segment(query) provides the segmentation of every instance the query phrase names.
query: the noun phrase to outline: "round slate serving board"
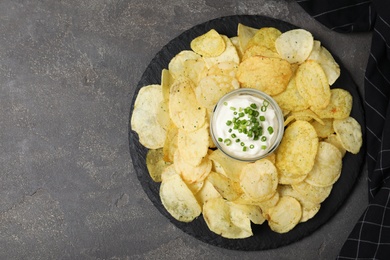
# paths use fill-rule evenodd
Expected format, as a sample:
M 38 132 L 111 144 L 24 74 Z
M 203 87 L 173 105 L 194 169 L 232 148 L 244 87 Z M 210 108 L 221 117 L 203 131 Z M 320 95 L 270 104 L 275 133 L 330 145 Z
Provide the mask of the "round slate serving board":
M 341 176 L 334 186 L 330 196 L 321 204 L 321 208 L 315 217 L 305 223 L 301 223 L 288 233 L 280 234 L 271 231 L 267 223 L 252 226 L 254 236 L 243 239 L 227 239 L 215 234 L 209 230 L 202 216 L 189 223 L 183 223 L 172 218 L 162 205 L 159 196 L 159 183 L 155 183 L 149 176 L 145 161 L 147 150 L 139 143 L 137 134 L 132 129 L 129 123 L 129 144 L 132 161 L 138 178 L 145 192 L 156 208 L 177 227 L 186 233 L 206 243 L 228 249 L 248 251 L 263 250 L 281 247 L 308 236 L 331 218 L 349 195 L 362 169 L 365 152 L 364 145 L 357 155 L 347 153 L 343 160 L 343 167 Z M 189 50 L 191 40 L 213 28 L 219 32 L 229 37 L 236 36 L 238 23 L 257 28 L 273 26 L 283 32 L 297 27 L 289 23 L 264 16 L 250 15 L 234 15 L 215 19 L 195 26 L 176 37 L 159 51 L 146 69 L 139 82 L 131 104 L 130 113 L 130 119 L 134 107 L 134 103 L 140 88 L 150 84 L 160 84 L 161 70 L 168 67 L 169 61 L 178 53 L 183 50 Z M 362 101 L 356 86 L 351 77 L 339 60 L 335 57 L 341 68 L 341 75 L 331 88 L 342 88 L 347 90 L 353 95 L 353 108 L 351 114 L 362 126 L 362 132 L 365 128 Z M 314 35 L 315 40 L 319 38 Z

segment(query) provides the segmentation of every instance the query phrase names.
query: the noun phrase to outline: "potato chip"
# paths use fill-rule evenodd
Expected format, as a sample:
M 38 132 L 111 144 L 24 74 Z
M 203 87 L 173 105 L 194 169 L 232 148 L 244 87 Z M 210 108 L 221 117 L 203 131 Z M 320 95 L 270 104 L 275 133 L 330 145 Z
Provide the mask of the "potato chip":
M 161 85 L 153 84 L 154 85 L 143 86 L 139 91 L 136 100 L 135 99 L 134 107 L 131 119 L 131 127 L 138 135 L 140 143 L 147 148 L 152 149 L 157 149 L 163 147 L 166 136 L 166 129 L 160 125 L 157 119 L 158 112 L 160 108 L 160 103 L 163 99 L 162 94 L 162 89 Z
M 168 66 L 169 71 L 173 79 L 176 79 L 182 77 L 186 77 L 193 81 L 194 84 L 197 84 L 199 80 L 201 74 L 205 68 L 206 65 L 204 61 L 201 56 L 194 52 L 189 50 L 183 50 L 173 57 L 169 63 Z M 170 82 L 172 86 L 172 78 Z
M 205 179 L 202 187 L 195 195 L 200 204 L 200 205 L 204 206 L 203 205 L 207 200 L 215 198 L 222 198 L 222 197 L 218 191 L 215 188 L 211 182 L 206 179 Z
M 317 62 L 309 60 L 301 64 L 297 70 L 296 75 L 296 82 L 298 91 L 301 96 L 308 102 L 312 109 L 322 109 L 326 107 L 330 102 L 331 94 L 329 84 L 325 74 L 321 66 Z
M 266 48 L 271 51 L 276 53 L 275 40 L 283 33 L 277 29 L 273 27 L 263 27 L 256 31 L 255 35 L 249 40 L 246 46 L 245 50 L 247 50 L 252 47 L 255 46 L 262 46 Z
M 231 61 L 223 61 L 225 62 L 220 62 L 215 64 L 212 66 L 207 70 L 206 69 L 206 74 L 204 77 L 212 75 L 214 75 L 229 76 L 235 78 L 238 67 L 238 63 Z
M 291 65 L 286 61 L 278 58 L 274 58 L 257 56 L 252 56 L 241 62 L 238 68 L 237 75 L 237 79 L 242 85 L 242 87 L 253 88 L 264 92 L 270 95 L 276 95 L 280 93 L 286 89 L 287 85 L 290 80 L 292 73 Z
M 206 109 L 198 104 L 194 91 L 194 86 L 191 80 L 185 77 L 181 77 L 175 80 L 171 88 L 169 100 L 169 113 L 172 121 L 176 126 L 177 128 L 182 129 L 189 132 L 194 131 L 198 129 L 204 125 L 206 118 Z
M 185 182 L 189 184 L 202 181 L 207 177 L 211 170 L 212 164 L 211 160 L 207 157 L 203 157 L 199 165 L 195 166 L 192 164 L 184 160 L 179 151 L 180 150 L 176 150 L 174 157 L 174 163 L 176 171 L 177 172 L 178 172 Z
M 228 203 L 224 199 L 220 198 L 213 198 L 206 201 L 203 206 L 203 216 L 208 227 L 211 231 L 223 237 L 233 239 L 244 238 L 249 237 L 253 235 L 250 220 L 244 212 L 240 211 L 233 207 L 230 207 Z
M 313 46 L 313 42 L 314 40 L 312 34 L 306 30 L 302 29 L 294 29 L 285 32 L 278 37 L 275 42 L 275 46 L 277 51 L 281 57 L 291 63 L 301 63 L 305 61 L 311 53 Z
M 309 59 L 317 61 L 321 66 L 323 68 L 328 80 L 329 85 L 331 85 L 337 80 L 340 75 L 340 68 L 336 61 L 334 59 L 330 52 L 324 47 L 323 47 L 319 41 L 314 40 L 313 48 L 311 53 L 308 58 Z
M 254 45 L 246 49 L 242 57 L 242 61 L 250 57 L 255 56 L 271 57 L 276 58 L 280 58 L 279 54 L 275 51 L 273 51 L 264 46 L 258 45 Z
M 185 182 L 181 179 L 179 175 L 172 175 L 171 177 L 163 180 L 160 187 L 160 196 L 162 204 L 167 211 L 176 219 L 183 222 L 190 222 L 201 214 L 202 210 L 199 204 L 190 189 L 186 186 Z
M 312 125 L 315 129 L 319 138 L 325 138 L 334 133 L 333 124 L 333 119 L 321 119 L 322 123 L 321 125 L 320 121 L 312 121 L 311 123 Z
M 313 119 L 317 121 L 318 123 L 323 124 L 324 124 L 323 120 L 318 117 L 312 110 L 308 109 L 300 111 L 292 111 L 285 121 L 284 124 L 285 126 L 289 124 L 291 122 L 295 120 L 299 120 L 311 122 L 310 121 Z
M 239 38 L 238 36 L 234 36 L 229 38 L 231 42 L 236 49 L 238 55 L 241 61 L 243 54 L 243 53 L 241 49 Z
M 202 127 L 195 131 L 189 132 L 185 131 L 181 129 L 178 130 L 178 138 L 177 142 L 178 148 L 180 154 L 183 158 L 183 160 L 192 165 L 195 166 L 199 165 L 204 157 L 207 155 L 209 143 L 209 124 L 205 123 Z
M 239 22 L 237 30 L 237 34 L 239 41 L 241 51 L 244 52 L 244 51 L 247 47 L 247 45 L 250 40 L 256 33 L 259 29 L 247 26 L 240 23 Z
M 253 205 L 245 205 L 239 204 L 232 202 L 228 201 L 227 204 L 228 204 L 230 208 L 235 208 L 239 211 L 243 212 L 250 220 L 252 223 L 257 224 L 263 224 L 265 222 L 265 218 L 263 217 L 262 212 L 259 206 Z
M 190 44 L 191 49 L 198 54 L 204 57 L 214 57 L 218 56 L 224 51 L 226 46 L 225 43 L 224 39 L 222 37 L 215 29 L 212 29 L 207 32 L 193 39 Z
M 331 95 L 329 104 L 324 108 L 322 109 L 318 109 L 313 107 L 312 110 L 321 118 L 328 118 L 341 119 L 345 118 L 349 116 L 352 109 L 353 101 L 352 95 L 346 90 L 338 88 L 334 88 L 336 89 L 331 89 Z
M 267 214 L 269 209 L 275 206 L 278 202 L 280 198 L 280 195 L 278 191 L 276 191 L 269 199 L 256 203 L 261 209 L 263 213 L 263 216 L 267 216 L 265 215 Z
M 201 79 L 195 90 L 196 99 L 200 105 L 208 109 L 212 110 L 221 97 L 235 89 L 239 89 L 239 82 L 234 78 L 229 76 L 221 75 L 211 75 Z
M 340 139 L 336 134 L 332 134 L 325 138 L 324 141 L 329 143 L 333 145 L 338 148 L 344 158 L 345 153 L 346 155 L 346 150 L 341 143 Z
M 161 182 L 161 177 L 162 173 L 166 167 L 170 165 L 171 164 L 165 161 L 164 162 L 163 156 L 164 158 L 163 149 L 161 148 L 159 149 L 152 149 L 148 150 L 146 157 L 146 164 L 149 174 L 153 181 L 157 182 Z
M 178 130 L 176 126 L 171 121 L 169 128 L 168 128 L 166 133 L 166 137 L 163 148 L 164 160 L 167 162 L 173 162 L 174 154 L 177 148 L 177 140 Z
M 295 227 L 299 222 L 301 218 L 302 214 L 301 204 L 294 198 L 289 196 L 282 196 L 279 200 L 275 207 L 269 209 L 268 213 L 266 218 L 271 229 L 278 233 L 285 233 L 289 231 Z
M 168 103 L 169 99 L 170 88 L 173 82 L 173 78 L 171 74 L 168 69 L 163 69 L 161 75 L 161 81 L 162 93 L 164 102 Z
M 362 133 L 360 124 L 352 117 L 348 117 L 344 119 L 335 119 L 333 124 L 335 132 L 339 138 L 342 145 L 346 150 L 354 154 L 356 154 L 359 152 L 362 145 L 363 140 L 362 139 Z
M 267 159 L 261 159 L 253 163 L 247 164 L 242 170 L 240 177 L 240 184 L 242 189 L 251 199 L 259 201 L 265 200 L 271 197 L 275 192 L 277 188 L 278 182 L 278 175 L 276 167 Z
M 213 152 L 209 154 L 209 159 L 211 160 L 215 163 L 216 162 L 221 166 L 223 170 L 226 174 L 226 176 L 235 181 L 239 181 L 241 172 L 244 166 L 250 163 L 249 162 L 239 161 L 238 161 L 229 157 L 220 150 L 218 149 L 213 151 Z
M 324 187 L 314 186 L 304 181 L 303 182 L 292 184 L 292 188 L 302 195 L 304 199 L 313 203 L 321 203 L 328 197 L 332 190 L 332 185 Z
M 329 143 L 325 142 L 320 142 L 319 145 L 317 154 L 315 159 L 315 163 L 312 169 L 308 174 L 304 181 L 314 186 L 324 187 L 332 185 L 338 180 L 341 174 L 342 164 L 342 155 L 340 151 L 336 147 Z
M 289 111 L 300 111 L 309 108 L 309 104 L 308 103 L 299 93 L 297 89 L 295 77 L 294 75 L 290 80 L 285 90 L 281 93 L 277 95 L 273 96 L 274 99 L 280 107 L 281 109 Z
M 160 124 L 161 127 L 167 131 L 170 126 L 171 122 L 171 119 L 169 113 L 168 102 L 167 102 L 164 100 L 162 100 L 159 104 L 159 109 L 157 110 L 157 114 L 156 116 L 158 124 Z
M 296 179 L 297 181 L 306 176 L 313 166 L 318 148 L 318 139 L 317 134 L 313 126 L 308 121 L 295 121 L 287 127 L 284 133 L 284 136 L 276 152 L 276 166 L 279 172 L 280 176 L 284 176 L 291 180 Z
M 240 187 L 240 184 L 219 173 L 211 171 L 208 176 L 207 180 L 212 183 L 216 190 L 220 193 L 222 197 L 230 201 L 237 200 L 235 199 L 239 198 L 242 193 L 242 191 Z
M 164 168 L 162 172 L 160 178 L 161 176 L 161 181 L 164 181 L 168 179 L 172 176 L 174 175 L 178 175 L 178 173 L 177 173 L 173 164 L 169 164 L 168 166 Z
M 315 203 L 308 200 L 302 195 L 291 187 L 291 185 L 279 185 L 278 190 L 281 196 L 289 196 L 294 198 L 298 200 L 301 205 L 302 211 L 302 216 L 300 222 L 304 222 L 311 218 L 318 212 L 320 208 L 320 204 L 319 203 Z
M 212 57 L 203 57 L 203 59 L 207 67 L 208 68 L 209 68 L 216 64 L 223 62 L 234 62 L 238 64 L 240 62 L 240 58 L 236 48 L 228 37 L 224 35 L 221 35 L 221 36 L 225 43 L 225 49 L 220 55 Z

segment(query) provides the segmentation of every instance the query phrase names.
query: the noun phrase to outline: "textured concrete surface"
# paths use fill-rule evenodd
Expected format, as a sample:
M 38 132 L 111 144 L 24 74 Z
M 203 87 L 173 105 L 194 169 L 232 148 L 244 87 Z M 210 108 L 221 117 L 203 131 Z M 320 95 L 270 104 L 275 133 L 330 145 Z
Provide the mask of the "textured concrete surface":
M 370 42 L 370 34 L 341 35 L 330 31 L 312 19 L 293 1 L 235 0 L 224 1 L 214 0 L 165 0 L 161 1 L 105 0 L 1 0 L 0 5 L 0 243 L 0 259 L 254 259 L 334 259 L 367 202 L 365 171 L 357 181 L 355 188 L 344 205 L 330 221 L 309 237 L 285 247 L 259 252 L 238 252 L 210 246 L 191 237 L 176 228 L 154 208 L 137 180 L 129 154 L 127 135 L 130 103 L 137 83 L 143 71 L 157 52 L 174 37 L 195 25 L 217 17 L 236 14 L 261 14 L 281 19 L 310 30 L 340 58 L 362 91 L 365 66 Z

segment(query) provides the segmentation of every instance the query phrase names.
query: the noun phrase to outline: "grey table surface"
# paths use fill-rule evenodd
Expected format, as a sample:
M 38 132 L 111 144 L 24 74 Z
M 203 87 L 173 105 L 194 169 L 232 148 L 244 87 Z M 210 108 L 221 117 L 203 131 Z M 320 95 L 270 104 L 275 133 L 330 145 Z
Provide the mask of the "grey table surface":
M 334 259 L 367 204 L 366 170 L 362 171 L 351 194 L 338 212 L 324 225 L 308 237 L 284 247 L 270 250 L 251 252 L 235 251 L 208 245 L 188 235 L 173 225 L 153 206 L 140 185 L 131 161 L 128 143 L 128 125 L 130 104 L 140 77 L 155 54 L 172 39 L 191 27 L 217 17 L 239 14 L 259 14 L 283 20 L 312 31 L 342 61 L 363 94 L 364 71 L 369 52 L 371 33 L 341 34 L 330 31 L 306 14 L 295 1 L 265 0 L 238 1 L 200 0 L 191 1 L 179 0 L 136 1 L 130 0 L 0 0 L 0 259 L 243 259 Z

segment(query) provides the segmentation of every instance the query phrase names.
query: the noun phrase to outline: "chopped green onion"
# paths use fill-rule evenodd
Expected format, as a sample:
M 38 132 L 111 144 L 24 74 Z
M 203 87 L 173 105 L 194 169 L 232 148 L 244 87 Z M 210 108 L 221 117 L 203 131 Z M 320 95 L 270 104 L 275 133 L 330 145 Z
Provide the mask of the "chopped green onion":
M 237 109 L 234 107 L 230 107 L 231 110 L 235 111 Z
M 254 149 L 254 145 L 252 143 L 250 146 L 250 149 Z
M 240 143 L 241 146 L 245 146 L 245 143 L 243 142 Z
M 260 116 L 259 120 L 260 118 L 260 121 L 265 121 L 265 117 L 264 116 Z
M 227 106 L 229 104 L 225 101 L 223 104 L 223 105 Z
M 261 105 L 261 110 L 262 112 L 266 112 L 267 108 L 267 107 L 263 105 L 262 107 Z
M 251 108 L 256 109 L 257 109 L 257 105 L 254 103 L 253 102 L 250 106 Z
M 261 148 L 262 149 L 264 150 L 268 147 L 266 145 L 262 145 Z
M 262 136 L 261 139 L 261 141 L 265 142 L 267 140 L 266 136 Z
M 244 153 L 246 150 L 247 152 L 247 147 L 245 145 L 243 148 Z
M 216 139 L 220 142 L 222 142 L 224 140 L 221 138 Z
M 229 119 L 226 123 L 227 126 L 230 126 L 232 123 L 231 119 L 230 121 Z
M 269 126 L 267 129 L 270 135 L 271 134 L 275 131 L 274 130 L 273 127 Z
M 231 134 L 232 139 L 233 138 L 236 138 L 237 137 L 236 134 L 232 133 L 234 134 Z
M 224 140 L 224 143 L 228 146 L 229 146 L 233 143 L 232 142 L 231 140 L 227 138 L 227 139 Z

